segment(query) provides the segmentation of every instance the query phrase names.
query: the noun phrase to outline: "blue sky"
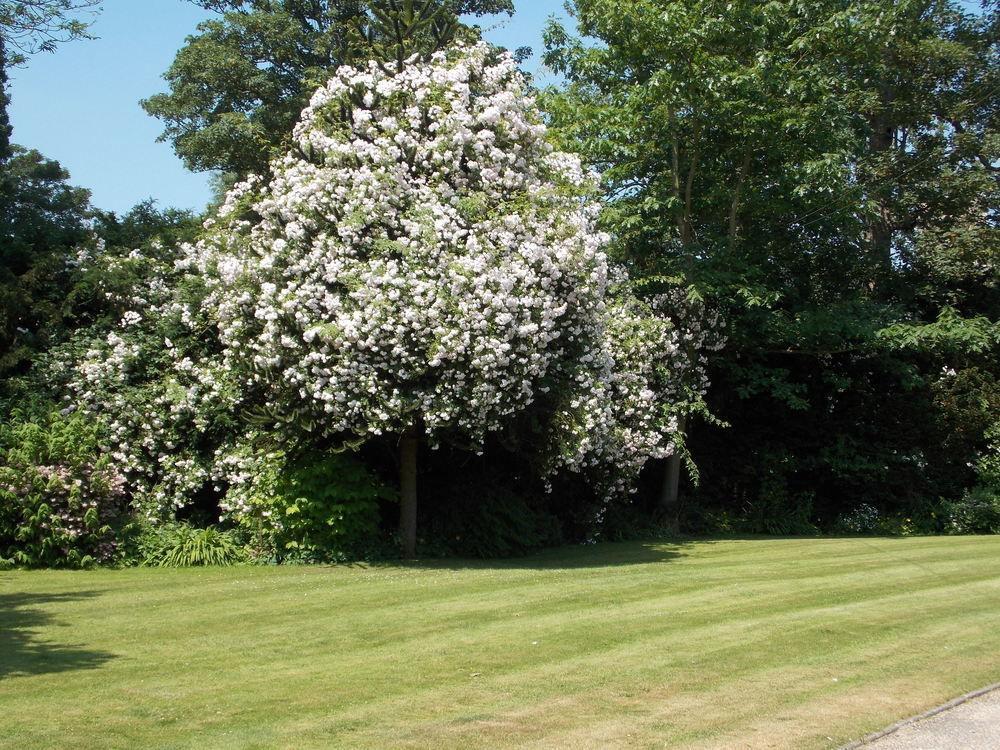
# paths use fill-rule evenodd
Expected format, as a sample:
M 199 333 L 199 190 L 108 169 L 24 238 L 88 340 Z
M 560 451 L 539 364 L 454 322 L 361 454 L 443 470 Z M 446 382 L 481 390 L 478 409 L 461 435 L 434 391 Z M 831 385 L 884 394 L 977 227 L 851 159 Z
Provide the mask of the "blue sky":
M 73 183 L 91 189 L 95 206 L 120 212 L 151 196 L 163 206 L 201 209 L 209 199 L 208 176 L 186 171 L 168 143 L 156 143 L 161 124 L 139 108 L 139 100 L 166 88 L 161 76 L 188 34 L 209 14 L 186 0 L 104 0 L 103 9 L 92 30 L 99 39 L 66 44 L 53 54 L 36 55 L 25 68 L 12 71 L 10 115 L 14 126 L 14 141 L 60 161 L 70 171 Z M 517 0 L 518 13 L 510 20 L 482 22 L 489 40 L 509 47 L 530 46 L 538 53 L 541 49 L 541 32 L 547 18 L 552 14 L 563 15 L 562 0 Z

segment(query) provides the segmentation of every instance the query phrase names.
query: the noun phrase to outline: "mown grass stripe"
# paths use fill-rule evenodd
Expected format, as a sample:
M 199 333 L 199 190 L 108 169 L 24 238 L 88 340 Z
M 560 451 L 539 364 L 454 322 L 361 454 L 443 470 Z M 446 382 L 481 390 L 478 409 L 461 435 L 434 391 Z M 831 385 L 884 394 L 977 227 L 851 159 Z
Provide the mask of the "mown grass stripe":
M 1000 541 L 996 538 L 920 538 L 916 539 L 750 539 L 601 545 L 552 551 L 522 560 L 496 563 L 453 561 L 390 566 L 2 573 L 0 581 L 0 747 L 270 747 L 570 747 L 718 746 L 745 736 L 751 747 L 830 747 L 936 703 L 1000 677 Z

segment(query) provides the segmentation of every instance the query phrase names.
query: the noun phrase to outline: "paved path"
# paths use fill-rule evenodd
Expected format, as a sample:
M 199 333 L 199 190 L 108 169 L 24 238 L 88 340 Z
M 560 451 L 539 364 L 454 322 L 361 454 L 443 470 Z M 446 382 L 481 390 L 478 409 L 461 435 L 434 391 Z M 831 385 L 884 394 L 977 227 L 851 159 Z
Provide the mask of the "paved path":
M 988 692 L 924 718 L 905 724 L 890 734 L 863 745 L 864 750 L 1000 750 L 1000 686 Z

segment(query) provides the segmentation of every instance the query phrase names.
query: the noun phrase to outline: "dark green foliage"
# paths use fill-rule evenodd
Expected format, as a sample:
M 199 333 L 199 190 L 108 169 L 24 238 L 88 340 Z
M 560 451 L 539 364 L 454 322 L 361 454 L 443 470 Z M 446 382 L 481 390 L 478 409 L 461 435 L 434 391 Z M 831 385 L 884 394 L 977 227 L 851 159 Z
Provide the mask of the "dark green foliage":
M 181 242 L 191 242 L 195 240 L 201 227 L 201 219 L 190 211 L 173 208 L 158 209 L 155 200 L 148 199 L 135 205 L 120 217 L 113 212 L 95 211 L 94 230 L 108 248 L 108 252 L 128 253 L 135 249 L 144 247 L 152 242 L 165 248 L 173 248 Z
M 169 141 L 188 167 L 196 171 L 217 170 L 239 176 L 265 172 L 272 151 L 286 140 L 312 92 L 340 65 L 376 59 L 398 64 L 412 54 L 437 50 L 458 38 L 476 34 L 457 20 L 461 14 L 511 13 L 514 5 L 508 0 L 193 0 L 221 16 L 198 25 L 198 34 L 189 37 L 165 75 L 170 93 L 157 94 L 142 102 L 147 112 L 166 123 L 161 139 Z
M 82 261 L 74 265 L 64 294 L 65 328 L 77 330 L 96 325 L 98 334 L 116 325 L 125 312 L 135 307 L 134 298 L 146 298 L 148 288 L 154 279 L 176 260 L 179 243 L 194 241 L 200 226 L 199 218 L 190 212 L 176 209 L 157 209 L 152 199 L 138 204 L 120 217 L 112 212 L 95 211 L 93 222 L 97 242 L 88 247 Z
M 858 535 L 870 535 L 883 533 L 883 520 L 877 508 L 868 504 L 862 503 L 852 510 L 841 515 L 833 525 L 832 531 L 837 534 Z
M 54 345 L 84 344 L 82 340 L 104 336 L 134 304 L 134 297 L 143 294 L 162 263 L 172 263 L 179 242 L 193 239 L 199 223 L 190 212 L 169 209 L 160 211 L 149 201 L 139 204 L 121 217 L 109 212 L 93 211 L 87 203 L 87 192 L 67 186 L 59 166 L 31 152 L 53 177 L 47 182 L 36 175 L 17 186 L 18 203 L 0 224 L 8 230 L 9 243 L 0 248 L 0 336 L 0 377 L 22 376 Z M 22 171 L 15 162 L 7 174 L 20 177 Z M 57 385 L 54 381 L 43 384 L 44 388 Z M 0 391 L 11 390 L 9 381 Z
M 546 498 L 530 496 L 524 488 L 512 487 L 510 482 L 495 474 L 489 479 L 479 476 L 458 477 L 428 503 L 429 518 L 422 525 L 423 547 L 433 553 L 474 558 L 502 558 L 522 555 L 564 541 L 559 521 L 546 507 Z
M 182 238 L 163 229 L 193 224 L 191 215 L 175 211 L 157 212 L 150 201 L 139 205 L 120 220 L 113 214 L 92 210 L 89 191 L 69 185 L 69 174 L 59 164 L 36 151 L 11 144 L 12 130 L 8 116 L 7 67 L 24 63 L 30 54 L 53 50 L 59 42 L 88 37 L 88 28 L 100 0 L 0 0 L 0 380 L 27 372 L 36 354 L 67 337 L 67 330 L 89 322 L 92 311 L 81 309 L 75 264 L 77 256 L 92 249 L 98 237 L 101 245 L 129 244 L 128 252 L 161 234 L 167 242 Z M 103 294 L 96 307 L 104 307 L 109 294 Z
M 138 545 L 142 565 L 163 567 L 226 566 L 247 560 L 246 550 L 241 546 L 232 532 L 221 531 L 214 526 L 199 528 L 183 523 L 172 523 L 144 530 L 139 540 Z
M 991 415 L 992 423 L 987 430 L 988 445 L 981 453 L 975 465 L 976 483 L 963 497 L 960 501 L 946 505 L 946 530 L 955 533 L 1000 533 L 1000 405 L 994 405 Z
M 86 223 L 90 211 L 88 191 L 68 185 L 69 175 L 57 162 L 47 159 L 37 152 L 14 146 L 10 160 L 0 163 L 0 377 L 23 372 L 36 352 L 58 337 L 65 312 L 65 298 L 70 276 L 70 261 L 82 245 L 91 238 Z
M 335 561 L 365 557 L 378 547 L 379 502 L 395 500 L 395 492 L 385 485 L 356 457 L 347 453 L 326 453 L 310 451 L 294 458 L 279 450 L 254 462 L 252 486 L 246 501 L 252 511 L 241 522 L 241 529 L 248 537 L 255 556 L 259 559 L 282 561 Z
M 8 82 L 6 49 L 4 40 L 0 35 L 0 165 L 4 164 L 11 156 L 11 142 L 12 128 L 10 123 L 8 109 L 10 101 L 7 91 Z
M 667 518 L 646 506 L 636 498 L 631 502 L 619 502 L 606 509 L 596 533 L 587 541 L 609 541 L 613 542 L 643 539 L 662 540 L 678 536 L 679 532 L 673 518 Z
M 814 495 L 812 490 L 797 489 L 789 483 L 788 478 L 779 470 L 765 476 L 760 484 L 757 496 L 748 502 L 743 511 L 746 530 L 755 533 L 763 533 L 779 535 L 806 535 L 819 533 L 817 527 L 812 523 Z
M 709 409 L 732 427 L 723 431 L 695 422 L 688 443 L 704 480 L 695 499 L 709 515 L 758 531 L 801 533 L 815 527 L 830 528 L 839 517 L 865 502 L 889 519 L 928 518 L 939 497 L 957 499 L 976 480 L 972 466 L 985 449 L 989 409 L 996 409 L 999 305 L 997 85 L 1000 81 L 996 6 L 981 16 L 967 15 L 957 3 L 874 0 L 819 0 L 815 2 L 728 3 L 721 0 L 677 0 L 652 4 L 604 0 L 575 0 L 581 42 L 557 25 L 549 27 L 547 60 L 567 77 L 566 89 L 546 94 L 553 121 L 562 137 L 601 170 L 609 201 L 604 220 L 617 239 L 613 250 L 641 276 L 674 275 L 723 312 L 729 324 L 727 349 L 712 361 Z
M 1000 487 L 976 487 L 968 492 L 961 500 L 948 504 L 946 511 L 946 530 L 951 533 L 960 534 L 1000 534 Z
M 79 414 L 64 415 L 43 402 L 32 409 L 18 408 L 0 426 L 0 559 L 19 566 L 84 567 L 92 564 L 114 562 L 117 554 L 115 528 L 121 524 L 127 504 L 124 479 L 115 469 L 109 457 L 100 450 L 101 429 L 92 417 Z

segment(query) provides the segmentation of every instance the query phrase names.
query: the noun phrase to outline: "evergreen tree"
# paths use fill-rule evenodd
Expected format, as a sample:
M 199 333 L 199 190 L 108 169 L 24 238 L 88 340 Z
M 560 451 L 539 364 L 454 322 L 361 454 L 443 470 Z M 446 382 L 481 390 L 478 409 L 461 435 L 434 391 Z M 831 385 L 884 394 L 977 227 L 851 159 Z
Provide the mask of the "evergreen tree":
M 180 50 L 165 76 L 170 91 L 153 96 L 141 103 L 147 112 L 166 123 L 161 140 L 169 141 L 188 168 L 196 171 L 217 170 L 237 177 L 266 172 L 270 158 L 283 147 L 310 95 L 342 65 L 378 59 L 398 70 L 408 56 L 436 51 L 459 39 L 474 39 L 478 32 L 459 21 L 459 16 L 514 12 L 511 0 L 230 0 L 192 0 L 221 17 L 204 22 Z

